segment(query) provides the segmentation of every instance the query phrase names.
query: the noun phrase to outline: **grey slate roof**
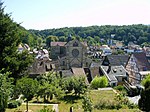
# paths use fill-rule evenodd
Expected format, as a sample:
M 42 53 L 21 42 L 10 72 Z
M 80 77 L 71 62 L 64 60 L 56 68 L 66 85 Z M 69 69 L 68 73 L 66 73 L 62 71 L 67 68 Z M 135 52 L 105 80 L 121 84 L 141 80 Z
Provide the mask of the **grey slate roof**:
M 109 80 L 109 81 L 113 81 L 118 82 L 116 77 L 120 76 L 123 77 L 127 77 L 127 74 L 125 73 L 127 73 L 123 66 L 102 66 L 100 67 L 102 71 L 104 74 L 105 75 L 106 75 Z
M 119 65 L 125 66 L 127 64 L 129 57 L 128 55 L 109 55 L 105 58 L 107 58 L 106 61 L 108 59 L 110 66 L 121 66 Z M 105 61 L 105 60 L 104 59 L 104 61 Z

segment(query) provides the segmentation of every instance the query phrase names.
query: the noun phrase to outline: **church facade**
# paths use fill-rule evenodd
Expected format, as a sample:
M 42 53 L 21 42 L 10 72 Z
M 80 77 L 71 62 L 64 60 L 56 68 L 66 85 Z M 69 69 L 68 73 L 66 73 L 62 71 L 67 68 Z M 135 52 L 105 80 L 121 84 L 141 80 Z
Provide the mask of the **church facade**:
M 87 43 L 85 42 L 81 42 L 77 40 L 70 40 L 72 41 L 64 42 L 51 42 L 51 53 L 50 58 L 53 60 L 55 60 L 58 69 L 61 70 L 65 70 L 73 68 L 71 67 L 79 68 L 83 68 L 90 67 L 90 66 L 92 62 L 92 60 L 87 57 Z

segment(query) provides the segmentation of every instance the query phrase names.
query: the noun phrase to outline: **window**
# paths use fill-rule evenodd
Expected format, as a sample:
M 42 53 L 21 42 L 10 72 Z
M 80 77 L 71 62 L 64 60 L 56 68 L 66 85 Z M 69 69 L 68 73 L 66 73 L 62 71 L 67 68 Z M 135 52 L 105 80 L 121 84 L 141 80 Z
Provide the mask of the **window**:
M 73 47 L 78 47 L 78 43 L 76 42 L 74 42 L 73 45 Z
M 73 49 L 72 52 L 73 57 L 77 57 L 79 54 L 79 50 L 77 49 Z

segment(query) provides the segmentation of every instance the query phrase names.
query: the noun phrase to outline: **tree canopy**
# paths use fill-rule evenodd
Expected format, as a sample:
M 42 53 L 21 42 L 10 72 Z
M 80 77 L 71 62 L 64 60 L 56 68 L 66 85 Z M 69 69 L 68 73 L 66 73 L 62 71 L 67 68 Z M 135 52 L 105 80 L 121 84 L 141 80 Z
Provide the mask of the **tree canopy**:
M 44 37 L 42 38 L 45 39 L 50 36 L 56 36 L 58 39 L 58 41 L 63 41 L 67 40 L 68 35 L 72 34 L 71 35 L 76 37 L 83 41 L 84 40 L 89 40 L 87 41 L 89 45 L 93 45 L 97 44 L 106 43 L 108 39 L 110 39 L 112 38 L 116 40 L 123 41 L 126 45 L 131 41 L 135 43 L 140 45 L 141 44 L 145 42 L 148 43 L 150 43 L 150 26 L 148 25 L 136 24 L 132 24 L 134 25 L 125 25 L 121 26 L 113 25 L 96 26 L 82 27 L 67 27 L 56 29 L 52 29 L 40 30 L 28 30 L 32 33 L 38 36 Z M 113 34 L 114 34 L 114 37 L 110 36 Z
M 25 77 L 23 78 L 18 80 L 16 84 L 16 91 L 21 94 L 23 94 L 26 99 L 27 105 L 26 104 L 27 112 L 28 112 L 28 102 L 34 95 L 38 89 L 38 82 L 37 81 L 30 78 Z
M 0 72 L 0 112 L 5 112 L 5 110 L 7 106 L 8 99 L 10 98 L 10 95 L 13 89 L 13 87 L 11 83 L 12 83 L 12 80 L 9 78 L 8 77 L 9 73 L 8 72 L 4 74 L 1 74 Z
M 142 83 L 144 87 L 144 89 L 141 93 L 141 97 L 138 104 L 140 109 L 143 111 L 149 112 L 150 110 L 150 73 L 142 82 Z
M 27 68 L 32 61 L 32 58 L 30 54 L 26 51 L 24 51 L 21 53 L 18 52 L 18 47 L 21 43 L 21 39 L 22 33 L 20 27 L 21 29 L 21 26 L 13 21 L 10 17 L 10 14 L 5 14 L 4 11 L 3 4 L 0 0 L 0 62 L 1 62 L 0 66 L 0 70 L 3 69 L 4 73 L 8 71 L 11 72 L 11 76 L 15 78 L 18 78 L 20 74 L 22 74 Z

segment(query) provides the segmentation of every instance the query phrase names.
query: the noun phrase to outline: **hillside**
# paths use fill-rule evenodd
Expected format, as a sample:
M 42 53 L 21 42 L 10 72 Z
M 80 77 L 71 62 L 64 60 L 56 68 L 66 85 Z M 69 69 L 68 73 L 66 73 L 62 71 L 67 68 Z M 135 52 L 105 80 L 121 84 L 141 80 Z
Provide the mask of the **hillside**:
M 150 26 L 148 25 L 136 24 L 138 25 L 132 25 L 114 26 L 108 25 L 102 26 L 98 26 L 80 27 L 68 27 L 56 29 L 52 29 L 38 30 L 30 30 L 28 31 L 34 34 L 39 37 L 41 37 L 44 39 L 49 38 L 47 37 L 51 37 L 55 38 L 51 41 L 66 41 L 68 36 L 69 35 L 71 34 L 73 38 L 76 38 L 82 40 L 87 40 L 89 45 L 93 44 L 94 45 L 104 43 L 106 43 L 106 40 L 112 38 L 115 40 L 123 41 L 126 46 L 130 41 L 131 41 L 139 45 L 144 43 L 145 44 L 149 44 L 150 42 Z M 111 36 L 112 34 L 116 36 Z

